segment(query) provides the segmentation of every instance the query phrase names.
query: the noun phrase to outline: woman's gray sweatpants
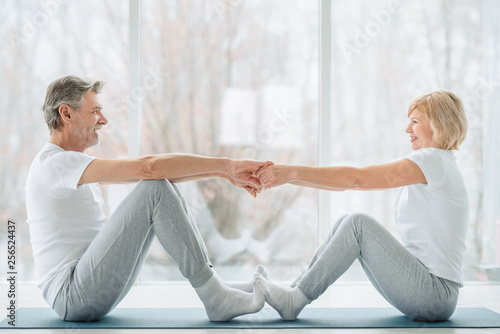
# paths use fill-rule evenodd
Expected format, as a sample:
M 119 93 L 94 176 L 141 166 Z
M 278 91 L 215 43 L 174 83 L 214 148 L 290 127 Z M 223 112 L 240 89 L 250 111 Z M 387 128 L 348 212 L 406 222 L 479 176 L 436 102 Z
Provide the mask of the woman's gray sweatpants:
M 213 273 L 204 243 L 184 198 L 175 185 L 166 180 L 140 181 L 133 190 L 122 202 L 95 238 L 69 275 L 56 298 L 53 307 L 57 314 L 63 319 L 69 321 L 91 321 L 100 319 L 113 309 L 129 291 L 136 279 L 155 235 L 163 247 L 177 263 L 181 272 L 195 288 L 201 286 L 211 278 Z
M 436 276 L 430 273 L 428 269 L 399 242 L 382 226 L 373 218 L 364 214 L 353 214 L 343 216 L 336 222 L 327 238 L 315 254 L 308 267 L 292 285 L 298 287 L 305 295 L 311 301 L 316 299 L 349 268 L 354 261 L 358 259 L 371 282 L 386 300 L 405 315 L 413 319 L 423 321 L 440 321 L 448 319 L 454 313 L 459 293 L 459 284 Z

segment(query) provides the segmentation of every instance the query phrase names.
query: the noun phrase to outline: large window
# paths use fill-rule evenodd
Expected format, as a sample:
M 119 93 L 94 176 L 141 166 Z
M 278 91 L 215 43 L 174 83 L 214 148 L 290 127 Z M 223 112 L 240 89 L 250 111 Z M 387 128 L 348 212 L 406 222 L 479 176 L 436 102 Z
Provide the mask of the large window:
M 143 76 L 144 89 L 142 153 L 177 152 L 302 164 L 317 164 L 317 140 L 318 5 L 312 1 L 158 1 L 144 1 L 142 26 Z M 317 244 L 317 193 L 313 190 L 288 187 L 264 192 L 256 199 L 225 181 L 213 179 L 196 183 L 183 184 L 179 186 L 190 201 L 194 216 L 205 239 L 213 262 L 226 279 L 249 278 L 258 263 L 264 263 L 272 272 L 291 274 L 290 270 L 298 271 L 312 255 Z M 160 246 L 153 247 L 149 261 L 160 263 L 172 263 Z M 154 266 L 157 270 L 163 268 L 165 272 L 161 277 L 179 273 L 164 266 Z
M 19 275 L 21 280 L 35 280 L 24 202 L 24 182 L 31 160 L 49 138 L 40 109 L 47 85 L 56 78 L 69 73 L 106 80 L 102 98 L 104 112 L 110 122 L 104 129 L 101 144 L 88 153 L 108 158 L 127 157 L 129 141 L 139 143 L 142 154 L 177 152 L 256 159 L 295 164 L 364 165 L 387 162 L 410 153 L 405 129 L 407 104 L 416 96 L 437 88 L 451 89 L 463 99 L 469 121 L 468 139 L 456 154 L 470 194 L 471 215 L 464 271 L 466 281 L 500 281 L 500 183 L 495 166 L 500 162 L 500 117 L 497 111 L 500 104 L 500 3 L 493 0 L 388 1 L 230 0 L 161 0 L 129 1 L 141 4 L 141 21 L 130 20 L 129 2 L 116 0 L 82 2 L 6 0 L 0 6 L 0 85 L 3 93 L 0 102 L 0 224 L 2 253 L 6 247 L 5 232 L 8 218 L 17 223 Z M 394 233 L 393 204 L 398 191 L 323 193 L 308 189 L 286 186 L 261 193 L 257 199 L 219 179 L 179 185 L 186 195 L 215 265 L 225 279 L 247 279 L 258 263 L 266 265 L 275 279 L 289 280 L 302 269 L 335 220 L 344 213 L 359 211 L 370 213 Z M 141 276 L 141 281 L 181 279 L 174 263 L 157 244 L 153 246 Z M 125 186 L 103 186 L 108 215 L 129 189 Z M 142 58 L 132 58 L 129 36 L 139 35 Z M 135 131 L 137 119 L 130 118 L 129 112 L 139 106 L 143 107 L 139 119 L 142 131 Z M 344 280 L 365 280 L 357 265 Z M 140 85 L 129 80 L 129 73 L 142 72 Z M 0 268 L 5 268 L 5 256 L 0 256 Z M 329 96 L 327 104 L 319 98 Z M 328 85 L 319 84 L 327 77 Z

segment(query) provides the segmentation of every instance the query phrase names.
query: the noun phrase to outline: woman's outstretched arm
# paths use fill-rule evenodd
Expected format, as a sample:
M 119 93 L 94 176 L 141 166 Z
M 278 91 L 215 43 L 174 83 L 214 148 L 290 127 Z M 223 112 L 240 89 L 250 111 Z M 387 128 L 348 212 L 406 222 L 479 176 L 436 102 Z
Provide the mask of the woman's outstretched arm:
M 342 166 L 322 167 L 291 165 L 272 165 L 261 168 L 256 174 L 265 189 L 275 187 L 287 183 L 307 187 L 325 190 L 339 191 L 348 190 L 372 190 L 394 188 L 414 184 L 426 184 L 427 182 L 424 175 L 417 164 L 407 159 L 401 159 L 384 164 L 374 165 L 361 168 Z

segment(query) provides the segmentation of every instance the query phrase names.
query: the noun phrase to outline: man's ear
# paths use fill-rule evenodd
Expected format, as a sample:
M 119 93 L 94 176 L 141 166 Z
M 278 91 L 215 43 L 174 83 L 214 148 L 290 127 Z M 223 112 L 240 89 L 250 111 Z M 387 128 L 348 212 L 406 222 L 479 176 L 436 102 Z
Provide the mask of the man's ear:
M 64 124 L 72 122 L 71 121 L 71 115 L 72 111 L 69 105 L 65 104 L 61 104 L 58 111 L 59 111 L 60 118 L 61 120 Z

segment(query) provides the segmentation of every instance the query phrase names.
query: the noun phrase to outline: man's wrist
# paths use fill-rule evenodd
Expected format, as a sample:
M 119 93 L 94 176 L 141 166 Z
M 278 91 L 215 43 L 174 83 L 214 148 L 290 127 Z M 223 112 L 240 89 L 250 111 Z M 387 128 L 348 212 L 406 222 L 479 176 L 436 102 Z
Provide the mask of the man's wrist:
M 229 175 L 233 168 L 233 166 L 234 160 L 233 160 L 229 158 L 220 158 L 221 162 L 221 167 L 219 172 L 222 173 Z M 226 177 L 222 175 L 221 175 L 220 177 Z
M 211 173 L 211 176 L 214 177 L 220 178 L 229 179 L 229 175 L 227 173 L 220 171 L 215 172 Z

